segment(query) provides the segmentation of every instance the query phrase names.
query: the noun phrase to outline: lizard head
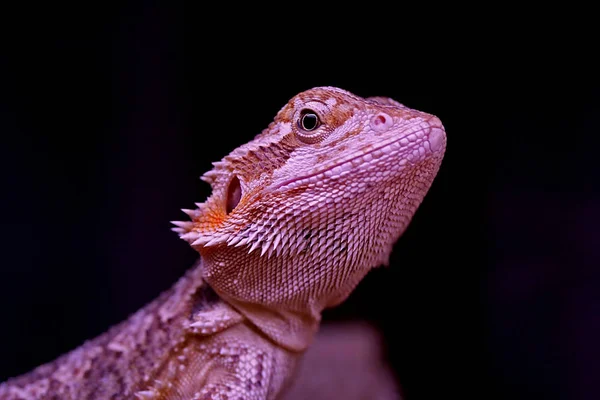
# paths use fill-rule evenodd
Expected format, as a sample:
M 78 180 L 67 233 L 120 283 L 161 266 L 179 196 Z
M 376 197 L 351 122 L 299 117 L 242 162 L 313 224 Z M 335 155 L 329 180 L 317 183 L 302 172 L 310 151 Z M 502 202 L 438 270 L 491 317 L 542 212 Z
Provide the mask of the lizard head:
M 281 109 L 267 129 L 214 164 L 214 168 L 202 177 L 213 189 L 211 196 L 195 210 L 185 210 L 192 219 L 187 222 L 177 222 L 175 230 L 199 252 L 203 258 L 205 280 L 220 294 L 231 300 L 317 316 L 325 308 L 343 301 L 371 268 L 387 263 L 393 244 L 404 231 L 435 177 L 443 157 L 446 143 L 444 128 L 435 116 L 408 108 L 389 98 L 361 98 L 339 88 L 317 87 L 298 94 Z

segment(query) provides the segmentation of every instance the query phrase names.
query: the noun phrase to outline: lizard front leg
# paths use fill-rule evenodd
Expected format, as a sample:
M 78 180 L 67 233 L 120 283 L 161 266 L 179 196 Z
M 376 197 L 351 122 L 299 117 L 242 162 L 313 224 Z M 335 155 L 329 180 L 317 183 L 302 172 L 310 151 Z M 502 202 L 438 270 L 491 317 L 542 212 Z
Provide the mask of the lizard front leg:
M 276 346 L 256 332 L 252 327 L 242 323 L 214 335 L 194 338 L 183 345 L 150 382 L 147 388 L 135 393 L 139 400 L 209 400 L 261 400 L 274 399 L 276 394 L 287 384 L 299 358 L 299 354 L 293 353 Z
M 204 310 L 192 316 L 187 328 L 188 332 L 184 340 L 173 348 L 170 355 L 147 381 L 147 385 L 135 394 L 139 400 L 198 400 L 202 399 L 237 400 L 265 400 L 274 398 L 290 380 L 301 353 L 292 352 L 275 345 L 227 304 L 220 302 L 210 310 Z

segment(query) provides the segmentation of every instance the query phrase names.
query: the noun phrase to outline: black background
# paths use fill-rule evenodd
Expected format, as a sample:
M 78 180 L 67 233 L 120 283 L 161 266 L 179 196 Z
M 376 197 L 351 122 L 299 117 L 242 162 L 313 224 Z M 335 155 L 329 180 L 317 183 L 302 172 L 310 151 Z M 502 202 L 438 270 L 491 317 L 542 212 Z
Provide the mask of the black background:
M 314 86 L 335 85 L 363 96 L 388 95 L 408 106 L 438 115 L 448 131 L 447 155 L 432 188 L 408 230 L 395 247 L 390 267 L 374 270 L 345 304 L 324 314 L 326 320 L 363 318 L 380 326 L 386 337 L 389 357 L 407 399 L 462 398 L 507 399 L 597 399 L 600 350 L 599 246 L 600 198 L 598 181 L 599 87 L 591 63 L 594 47 L 584 43 L 587 34 L 564 28 L 566 19 L 584 26 L 577 13 L 568 18 L 562 10 L 552 17 L 535 14 L 507 19 L 482 10 L 467 22 L 447 17 L 434 22 L 432 8 L 396 11 L 371 4 L 348 17 L 337 10 L 326 16 L 316 4 L 298 4 L 274 17 L 256 8 L 242 10 L 230 4 L 219 10 L 179 3 L 163 6 L 142 2 L 124 2 L 117 6 L 32 6 L 4 14 L 0 106 L 0 306 L 0 380 L 20 374 L 71 349 L 123 319 L 171 285 L 196 260 L 196 254 L 170 230 L 169 221 L 186 217 L 179 210 L 207 197 L 209 186 L 197 179 L 215 161 L 262 130 L 292 95 Z

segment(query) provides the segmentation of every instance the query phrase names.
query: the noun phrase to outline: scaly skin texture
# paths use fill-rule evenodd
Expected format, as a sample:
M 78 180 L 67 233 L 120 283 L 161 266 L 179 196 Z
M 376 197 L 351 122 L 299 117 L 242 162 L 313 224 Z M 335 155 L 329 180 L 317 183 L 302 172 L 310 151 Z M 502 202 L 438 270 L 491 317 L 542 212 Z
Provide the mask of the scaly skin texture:
M 231 152 L 202 177 L 214 189 L 210 197 L 195 210 L 185 210 L 192 220 L 175 223 L 177 233 L 201 254 L 200 262 L 170 290 L 110 331 L 48 364 L 0 385 L 0 400 L 33 399 L 275 399 L 290 382 L 299 359 L 317 333 L 323 309 L 340 304 L 371 268 L 387 263 L 393 245 L 406 228 L 433 181 L 441 163 L 447 140 L 440 120 L 434 116 L 408 108 L 388 98 L 363 98 L 333 87 L 319 87 L 298 94 L 283 107 L 269 126 L 252 141 Z

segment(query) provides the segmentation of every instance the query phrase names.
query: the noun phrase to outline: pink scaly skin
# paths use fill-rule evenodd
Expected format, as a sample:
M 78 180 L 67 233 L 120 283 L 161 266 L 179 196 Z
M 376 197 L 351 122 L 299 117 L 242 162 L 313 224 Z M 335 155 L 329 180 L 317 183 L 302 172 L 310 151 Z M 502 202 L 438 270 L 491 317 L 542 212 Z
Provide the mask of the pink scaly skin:
M 298 94 L 283 107 L 266 130 L 219 161 L 202 178 L 212 186 L 212 195 L 195 210 L 184 210 L 192 220 L 175 223 L 177 233 L 201 254 L 200 261 L 170 290 L 108 332 L 48 364 L 0 385 L 0 400 L 33 399 L 277 399 L 291 380 L 298 362 L 318 330 L 323 309 L 342 303 L 370 269 L 387 263 L 394 243 L 402 235 L 428 190 L 440 166 L 446 147 L 445 131 L 438 117 L 411 109 L 387 97 L 362 98 L 334 87 L 317 87 Z

